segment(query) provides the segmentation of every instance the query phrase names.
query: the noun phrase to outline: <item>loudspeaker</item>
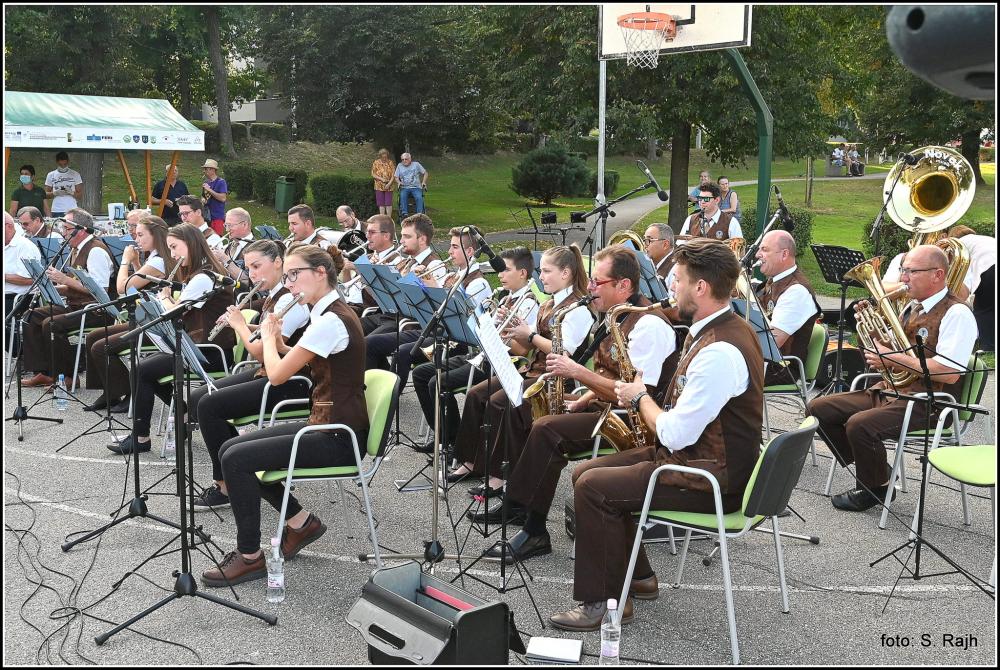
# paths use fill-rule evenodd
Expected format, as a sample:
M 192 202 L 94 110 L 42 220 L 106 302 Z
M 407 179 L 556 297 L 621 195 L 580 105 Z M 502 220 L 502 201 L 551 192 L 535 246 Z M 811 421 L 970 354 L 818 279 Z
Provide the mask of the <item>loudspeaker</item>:
M 375 571 L 363 588 L 360 599 L 352 606 L 346 621 L 359 631 L 368 645 L 370 663 L 381 665 L 400 664 L 441 665 L 505 665 L 509 663 L 508 649 L 524 654 L 525 648 L 514 627 L 513 616 L 505 602 L 486 602 L 465 591 L 422 571 L 416 561 Z
M 845 343 L 842 348 L 841 363 L 841 377 L 848 386 L 853 382 L 854 378 L 863 373 L 866 366 L 863 354 L 860 350 L 852 345 Z M 827 386 L 832 380 L 835 373 L 837 341 L 829 342 L 827 351 L 824 355 L 818 370 L 816 380 L 816 387 L 821 388 Z

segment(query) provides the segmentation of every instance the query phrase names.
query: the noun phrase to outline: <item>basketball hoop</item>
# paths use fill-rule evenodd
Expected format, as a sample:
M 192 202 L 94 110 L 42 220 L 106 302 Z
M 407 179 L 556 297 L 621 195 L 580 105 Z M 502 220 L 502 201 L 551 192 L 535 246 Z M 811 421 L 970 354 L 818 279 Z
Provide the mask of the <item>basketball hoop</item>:
M 620 28 L 626 49 L 627 65 L 650 69 L 657 67 L 659 53 L 665 42 L 671 41 L 676 37 L 677 27 L 675 18 L 668 14 L 649 11 L 649 5 L 646 5 L 646 11 L 626 14 L 619 16 L 617 23 Z

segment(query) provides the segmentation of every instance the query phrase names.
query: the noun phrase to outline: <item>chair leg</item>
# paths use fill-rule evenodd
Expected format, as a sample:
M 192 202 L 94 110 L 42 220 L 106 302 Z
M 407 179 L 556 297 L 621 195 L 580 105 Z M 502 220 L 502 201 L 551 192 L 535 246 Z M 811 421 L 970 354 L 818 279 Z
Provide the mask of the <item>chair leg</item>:
M 72 372 L 72 378 L 73 376 L 70 393 L 75 393 L 76 391 L 79 366 L 82 346 L 85 340 L 82 330 L 78 337 L 80 338 L 76 346 L 76 351 L 74 364 Z
M 363 475 L 360 479 L 365 510 L 368 522 L 370 537 L 373 547 L 373 555 L 374 555 L 377 569 L 383 568 L 376 530 L 371 510 L 371 501 L 366 481 Z
M 731 651 L 734 665 L 739 665 L 739 649 L 736 625 L 730 568 L 726 538 L 724 527 L 719 527 L 719 540 L 725 591 L 725 595 L 727 610 L 727 616 L 731 640 Z
M 807 406 L 807 401 L 806 392 L 804 388 L 800 386 L 800 390 L 801 392 L 799 397 L 802 403 L 803 409 L 803 416 L 806 416 L 808 411 Z M 815 438 L 810 443 L 811 462 L 814 467 L 818 467 L 815 445 Z
M 995 505 L 995 486 L 990 488 L 991 500 L 991 527 L 995 527 L 996 508 Z M 995 589 L 996 581 L 996 546 L 994 552 L 994 558 L 989 581 L 989 585 Z
M 277 526 L 275 537 L 279 538 L 279 553 L 280 551 L 280 542 L 283 535 L 283 531 L 285 526 L 287 510 L 288 500 L 291 490 L 291 486 L 283 486 L 284 490 Z
M 831 459 L 831 463 L 827 479 L 824 494 L 829 497 L 832 491 L 832 484 L 834 477 L 836 467 L 838 463 L 836 456 Z
M 677 555 L 677 551 L 674 533 L 674 526 L 668 526 L 668 535 L 670 546 L 670 553 L 675 556 Z
M 618 613 L 619 618 L 625 607 L 624 604 L 627 600 L 637 558 L 641 546 L 645 524 L 640 524 L 637 527 L 629 562 L 621 592 L 618 602 L 622 603 L 619 607 Z M 640 520 L 645 521 L 645 512 Z
M 352 513 L 349 512 L 345 490 L 341 480 L 336 481 L 339 490 L 342 509 L 341 513 L 345 521 L 345 533 L 349 534 L 356 530 L 360 530 L 357 525 L 357 522 Z M 346 519 L 349 515 L 350 520 Z
M 766 433 L 766 437 L 765 444 L 769 444 L 771 440 L 771 431 L 769 421 L 767 398 L 765 393 L 763 401 L 763 423 Z
M 164 438 L 161 444 L 161 451 L 160 458 L 166 458 L 166 444 L 168 436 L 164 430 Z M 169 406 L 169 411 L 167 421 L 169 425 L 169 417 L 173 416 L 173 411 L 174 403 L 172 397 Z M 163 415 L 161 409 L 161 420 Z M 174 429 L 176 434 L 176 425 Z
M 685 536 L 681 551 L 675 582 L 675 586 L 679 586 L 681 583 L 690 541 L 691 534 L 691 530 L 687 529 L 685 532 Z
M 966 487 L 964 483 L 960 483 L 961 499 L 963 514 L 963 523 L 966 527 L 971 525 L 971 519 L 968 502 Z
M 571 544 L 570 555 L 571 560 L 575 560 L 575 553 L 576 545 L 575 538 L 574 538 Z
M 778 566 L 779 580 L 782 602 L 782 611 L 787 614 L 790 609 L 786 581 L 782 549 L 780 539 L 781 534 L 778 527 L 778 516 L 771 517 L 773 535 Z
M 900 483 L 900 489 L 902 493 L 907 493 L 907 480 L 905 468 L 905 449 L 900 457 L 899 466 L 899 470 L 897 478 Z
M 890 504 L 891 505 L 893 490 L 897 481 L 901 479 L 903 483 L 903 489 L 905 492 L 905 473 L 903 469 L 903 464 L 905 453 L 902 444 L 897 443 L 896 452 L 883 505 L 882 511 L 878 525 L 881 530 L 886 528 Z

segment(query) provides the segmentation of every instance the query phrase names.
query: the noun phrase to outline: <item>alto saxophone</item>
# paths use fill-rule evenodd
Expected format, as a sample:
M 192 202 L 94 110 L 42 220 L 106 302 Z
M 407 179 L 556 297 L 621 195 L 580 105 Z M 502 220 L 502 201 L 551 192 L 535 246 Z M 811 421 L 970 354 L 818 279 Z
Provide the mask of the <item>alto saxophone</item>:
M 627 409 L 631 429 L 608 408 L 602 416 L 602 420 L 595 429 L 595 433 L 599 433 L 619 451 L 634 447 L 647 447 L 656 445 L 656 437 L 645 423 L 638 411 L 634 411 L 630 405 Z M 620 315 L 634 312 L 643 313 L 660 307 L 660 302 L 648 306 L 640 307 L 625 303 L 611 308 L 606 315 L 606 325 L 617 351 L 621 381 L 627 383 L 634 381 L 636 370 L 628 354 L 627 344 L 618 321 Z
M 248 293 L 243 298 L 240 302 L 236 304 L 237 309 L 243 309 L 246 305 L 250 303 L 253 297 L 264 283 L 262 279 L 252 286 Z M 225 328 L 229 326 L 228 320 L 224 316 L 215 325 L 208 335 L 207 341 L 212 342 L 217 335 Z
M 523 396 L 529 402 L 533 420 L 537 420 L 543 416 L 564 413 L 565 379 L 559 376 L 548 373 L 544 373 L 526 390 Z M 596 297 L 589 295 L 555 311 L 551 318 L 552 326 L 551 353 L 558 355 L 565 353 L 562 340 L 561 323 L 573 308 L 590 304 Z

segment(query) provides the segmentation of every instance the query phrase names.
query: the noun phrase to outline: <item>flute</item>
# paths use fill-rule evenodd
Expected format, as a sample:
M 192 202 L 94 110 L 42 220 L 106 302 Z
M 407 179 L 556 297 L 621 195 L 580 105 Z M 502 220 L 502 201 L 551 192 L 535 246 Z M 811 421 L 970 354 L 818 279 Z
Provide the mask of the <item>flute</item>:
M 257 282 L 236 306 L 238 309 L 242 309 L 250 302 L 261 286 L 264 280 L 261 280 Z M 228 320 L 223 316 L 222 320 L 217 323 L 210 332 L 207 339 L 208 342 L 212 342 L 217 335 L 226 327 L 229 326 Z
M 278 319 L 282 318 L 295 306 L 304 298 L 304 293 L 300 293 L 295 296 L 294 300 L 287 305 L 276 315 Z M 255 331 L 247 342 L 254 342 L 262 336 L 262 327 Z

